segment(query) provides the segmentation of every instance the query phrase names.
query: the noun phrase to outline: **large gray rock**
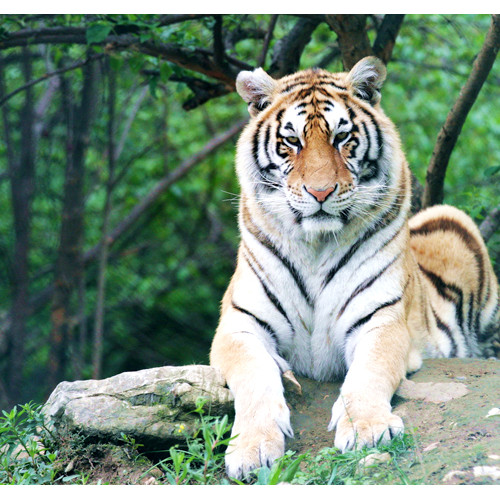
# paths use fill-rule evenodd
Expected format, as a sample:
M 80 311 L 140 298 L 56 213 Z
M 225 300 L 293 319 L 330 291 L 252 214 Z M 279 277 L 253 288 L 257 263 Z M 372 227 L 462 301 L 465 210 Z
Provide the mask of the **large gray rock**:
M 218 371 L 208 366 L 200 365 L 177 367 L 168 366 L 132 372 L 127 372 L 102 380 L 91 380 L 60 383 L 49 398 L 45 406 L 45 414 L 52 419 L 56 430 L 64 428 L 72 432 L 79 432 L 87 437 L 114 441 L 119 440 L 123 433 L 141 443 L 157 448 L 184 440 L 184 431 L 190 433 L 194 431 L 199 420 L 198 416 L 194 411 L 200 398 L 207 400 L 203 410 L 212 415 L 234 414 L 232 394 L 224 385 L 224 380 Z

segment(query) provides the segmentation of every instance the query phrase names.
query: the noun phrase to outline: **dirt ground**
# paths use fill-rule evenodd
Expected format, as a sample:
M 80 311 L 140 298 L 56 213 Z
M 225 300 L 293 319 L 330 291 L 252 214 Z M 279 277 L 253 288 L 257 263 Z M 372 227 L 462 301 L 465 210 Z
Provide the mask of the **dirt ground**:
M 421 484 L 500 484 L 500 415 L 486 416 L 500 407 L 500 361 L 495 359 L 486 360 L 472 359 L 435 359 L 426 360 L 422 369 L 410 377 L 410 382 L 393 401 L 394 412 L 402 417 L 407 430 L 413 434 L 416 447 L 411 465 L 407 472 L 409 480 Z M 299 379 L 303 392 L 302 396 L 290 395 L 288 399 L 292 407 L 292 422 L 296 438 L 288 443 L 288 447 L 300 453 L 333 446 L 334 435 L 326 430 L 330 417 L 331 407 L 339 393 L 340 384 L 319 383 L 306 379 Z

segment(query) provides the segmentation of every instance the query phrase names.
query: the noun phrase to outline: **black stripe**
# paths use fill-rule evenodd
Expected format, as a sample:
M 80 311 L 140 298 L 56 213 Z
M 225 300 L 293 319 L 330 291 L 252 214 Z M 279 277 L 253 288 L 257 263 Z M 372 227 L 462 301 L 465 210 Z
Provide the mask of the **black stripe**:
M 288 270 L 293 278 L 302 295 L 308 304 L 308 305 L 312 306 L 312 301 L 308 292 L 306 289 L 305 284 L 299 272 L 295 268 L 288 258 L 281 254 L 268 238 L 253 221 L 247 211 L 247 217 L 249 221 L 253 226 L 253 229 L 246 224 L 246 217 L 243 217 L 243 222 L 247 228 L 248 231 L 256 238 L 258 242 L 266 248 L 276 257 L 277 257 Z
M 396 196 L 395 200 L 389 209 L 380 216 L 379 220 L 356 241 L 344 255 L 337 264 L 336 266 L 329 271 L 324 280 L 322 287 L 324 289 L 334 277 L 339 270 L 346 265 L 362 244 L 372 237 L 373 235 L 389 226 L 396 218 L 400 211 L 395 211 L 399 202 L 399 196 Z
M 470 296 L 469 301 L 468 320 L 468 326 L 469 332 L 473 332 L 473 325 L 474 299 L 474 293 L 471 293 Z
M 476 239 L 460 222 L 448 217 L 439 217 L 427 221 L 417 228 L 410 229 L 410 235 L 421 235 L 426 236 L 436 231 L 450 231 L 456 234 L 462 241 L 473 255 L 477 265 L 479 286 L 478 289 L 478 304 L 482 304 L 484 297 L 483 293 L 485 286 L 485 275 L 484 262 L 480 244 Z
M 419 267 L 432 283 L 440 296 L 446 300 L 453 303 L 455 306 L 455 314 L 460 330 L 465 334 L 463 326 L 463 291 L 456 285 L 444 282 L 442 278 L 419 264 Z M 450 294 L 450 292 L 456 293 L 456 297 Z
M 268 149 L 270 140 L 271 125 L 269 123 L 268 125 L 265 132 L 264 141 L 264 150 L 267 158 L 270 163 L 272 162 Z
M 359 108 L 363 113 L 369 117 L 370 121 L 374 127 L 376 132 L 377 140 L 377 149 L 378 155 L 376 159 L 380 158 L 380 157 L 382 153 L 383 143 L 382 134 L 376 119 L 372 113 L 365 108 L 361 106 Z
M 349 336 L 356 330 L 361 326 L 369 321 L 377 312 L 386 307 L 392 306 L 402 300 L 402 295 L 401 295 L 376 307 L 372 312 L 357 321 L 346 331 L 345 338 Z
M 276 296 L 271 292 L 258 272 L 252 264 L 249 259 L 246 255 L 244 255 L 245 259 L 255 275 L 258 279 L 266 295 L 270 301 L 278 311 L 282 315 L 289 325 L 293 333 L 294 332 L 293 327 L 289 319 L 280 302 Z M 248 252 L 253 259 L 256 259 L 247 247 L 245 252 Z
M 371 277 L 367 279 L 357 287 L 340 309 L 337 315 L 337 320 L 339 319 L 349 304 L 354 298 L 372 285 L 378 278 L 382 276 L 389 267 L 399 258 L 400 254 L 399 254 L 393 259 L 382 269 L 377 273 Z
M 252 153 L 254 160 L 255 164 L 260 167 L 259 154 L 260 135 L 261 127 L 263 126 L 263 122 L 262 121 L 257 124 L 255 132 L 253 138 L 252 149 Z
M 446 334 L 450 341 L 452 346 L 451 350 L 448 356 L 453 358 L 456 354 L 457 350 L 457 346 L 450 329 L 448 325 L 443 322 L 439 317 L 433 307 L 431 305 L 431 309 L 433 313 L 438 329 L 439 329 Z
M 247 310 L 236 305 L 233 300 L 232 305 L 232 307 L 240 312 L 245 314 L 253 318 L 258 324 L 260 326 L 268 333 L 269 333 L 278 345 L 278 338 L 275 332 L 268 323 L 262 320 L 252 313 Z
M 359 181 L 360 183 L 369 181 L 377 177 L 379 172 L 379 166 L 377 161 L 368 160 L 368 162 L 364 163 L 362 167 L 362 172 Z

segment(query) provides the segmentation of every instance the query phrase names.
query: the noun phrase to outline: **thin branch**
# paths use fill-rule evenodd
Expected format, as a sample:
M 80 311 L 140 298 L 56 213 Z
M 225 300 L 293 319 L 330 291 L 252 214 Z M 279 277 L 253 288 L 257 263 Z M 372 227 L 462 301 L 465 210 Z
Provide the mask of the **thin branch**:
M 141 105 L 149 90 L 147 86 L 144 86 L 140 93 L 131 110 L 126 120 L 120 139 L 116 148 L 115 149 L 114 159 L 117 161 L 121 155 L 125 145 L 127 137 L 130 131 L 133 122 L 138 112 Z
M 450 111 L 442 128 L 439 133 L 429 166 L 427 171 L 423 202 L 424 207 L 442 203 L 444 196 L 444 180 L 449 160 L 468 114 L 476 99 L 494 63 L 500 44 L 500 15 L 492 15 L 491 24 L 482 47 L 473 65 L 472 70 L 455 103 Z
M 263 67 L 265 63 L 266 58 L 270 43 L 278 17 L 278 14 L 272 15 L 267 33 L 266 33 L 263 45 L 262 50 L 257 62 L 257 67 Z
M 224 42 L 226 50 L 236 52 L 236 44 L 243 40 L 251 39 L 256 40 L 265 39 L 265 31 L 258 27 L 247 27 L 243 28 L 242 24 L 243 24 L 246 17 L 244 14 L 240 18 L 240 24 L 225 33 Z
M 13 146 L 12 141 L 11 133 L 10 116 L 10 110 L 6 105 L 2 110 L 3 127 L 4 137 L 6 147 L 8 168 L 10 170 L 14 169 L 15 159 L 15 155 Z M 4 60 L 0 59 L 0 95 L 4 95 L 6 91 L 5 81 L 4 74 L 4 66 L 3 61 Z
M 129 213 L 108 235 L 108 243 L 110 247 L 121 237 L 158 198 L 162 194 L 175 182 L 188 173 L 191 169 L 240 132 L 248 120 L 246 119 L 237 123 L 225 132 L 209 141 L 200 151 L 182 162 L 179 167 L 162 178 L 155 186 Z M 85 263 L 87 263 L 95 258 L 100 249 L 100 243 L 85 253 L 84 258 Z
M 166 15 L 161 15 L 158 21 L 158 26 L 165 26 L 193 20 L 205 18 L 212 16 L 209 14 L 168 14 Z
M 112 198 L 114 187 L 114 180 L 116 164 L 115 139 L 116 99 L 116 73 L 110 70 L 109 58 L 106 66 L 108 82 L 108 179 L 106 185 L 106 194 L 103 212 L 103 219 L 100 245 L 101 247 L 98 258 L 98 269 L 97 292 L 94 321 L 94 334 L 92 356 L 93 378 L 97 379 L 101 377 L 103 356 L 103 340 L 104 306 L 106 290 L 107 272 L 109 251 L 108 238 L 107 238 L 112 206 Z
M 340 49 L 337 45 L 329 50 L 329 52 L 324 55 L 315 66 L 321 68 L 325 68 L 336 59 L 337 59 L 340 54 L 341 54 Z
M 215 21 L 213 29 L 213 51 L 215 64 L 221 68 L 224 68 L 226 65 L 224 44 L 223 41 L 223 19 L 222 15 L 214 15 Z
M 224 84 L 218 83 L 211 83 L 205 80 L 199 78 L 182 75 L 175 75 L 175 74 L 169 77 L 170 81 L 185 83 L 194 94 L 183 103 L 183 109 L 189 111 L 203 104 L 209 100 L 218 97 L 228 94 L 230 91 Z M 160 74 L 158 70 L 148 70 L 150 69 L 141 71 L 143 75 L 158 77 Z
M 198 72 L 225 83 L 230 90 L 234 90 L 235 80 L 238 70 L 227 64 L 223 69 L 213 59 L 213 52 L 209 57 L 199 49 L 187 49 L 179 45 L 151 40 L 140 42 L 138 37 L 130 33 L 125 33 L 117 35 L 110 35 L 97 45 L 104 46 L 108 52 L 115 50 L 130 50 L 167 60 L 187 69 Z M 86 27 L 60 27 L 58 28 L 45 28 L 30 30 L 22 30 L 6 35 L 0 42 L 0 50 L 13 47 L 41 44 L 60 44 L 64 43 L 86 45 Z
M 71 65 L 45 74 L 41 77 L 30 81 L 13 91 L 6 95 L 0 99 L 0 108 L 10 99 L 14 96 L 23 91 L 41 82 L 51 78 L 57 75 L 59 75 L 86 65 L 89 61 L 102 58 L 105 54 L 97 54 L 90 56 L 83 61 L 78 62 Z
M 488 241 L 495 232 L 499 229 L 500 225 L 500 204 L 492 210 L 490 212 L 482 222 L 479 227 L 482 236 L 485 241 Z

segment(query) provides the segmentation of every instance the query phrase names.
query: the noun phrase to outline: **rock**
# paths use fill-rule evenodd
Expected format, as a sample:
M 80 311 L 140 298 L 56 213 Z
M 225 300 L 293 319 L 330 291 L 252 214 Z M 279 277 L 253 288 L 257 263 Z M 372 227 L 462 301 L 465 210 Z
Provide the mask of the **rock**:
M 490 478 L 494 480 L 499 480 L 500 478 L 500 468 L 493 466 L 477 466 L 473 468 L 473 472 L 475 477 L 486 477 Z
M 466 477 L 467 476 L 467 472 L 458 470 L 454 470 L 449 472 L 443 477 L 443 482 L 449 482 L 457 480 L 457 479 L 460 480 Z
M 452 382 L 450 383 L 418 383 L 405 379 L 400 385 L 396 393 L 396 395 L 405 399 L 420 399 L 427 402 L 438 403 L 449 401 L 449 400 L 465 396 L 468 392 L 466 385 Z
M 498 408 L 492 408 L 488 413 L 485 418 L 487 418 L 495 416 L 500 416 L 500 409 Z
M 71 432 L 79 432 L 88 437 L 112 441 L 119 441 L 123 433 L 139 442 L 154 448 L 159 448 L 184 440 L 184 430 L 192 435 L 200 418 L 192 411 L 196 409 L 199 398 L 207 400 L 204 410 L 212 415 L 234 414 L 233 398 L 221 374 L 212 367 L 200 365 L 177 367 L 168 366 L 132 372 L 127 372 L 102 380 L 92 380 L 60 383 L 48 399 L 44 409 L 45 415 L 53 420 L 55 429 L 65 428 Z
M 377 465 L 381 463 L 385 463 L 390 461 L 391 457 L 390 453 L 386 452 L 384 453 L 373 453 L 368 455 L 360 460 L 358 464 L 363 467 L 368 467 Z

